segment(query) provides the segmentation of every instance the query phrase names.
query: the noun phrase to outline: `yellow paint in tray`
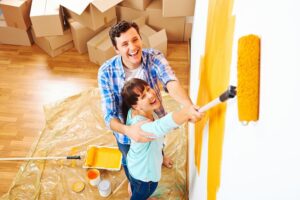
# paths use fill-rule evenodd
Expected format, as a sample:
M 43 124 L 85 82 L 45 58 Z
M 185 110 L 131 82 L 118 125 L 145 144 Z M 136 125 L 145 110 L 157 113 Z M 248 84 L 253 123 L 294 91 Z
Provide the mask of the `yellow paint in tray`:
M 122 155 L 118 148 L 116 147 L 95 146 L 89 146 L 87 150 L 86 157 L 86 159 L 83 167 L 86 168 L 91 168 L 104 169 L 111 170 L 115 171 L 120 170 L 121 166 Z

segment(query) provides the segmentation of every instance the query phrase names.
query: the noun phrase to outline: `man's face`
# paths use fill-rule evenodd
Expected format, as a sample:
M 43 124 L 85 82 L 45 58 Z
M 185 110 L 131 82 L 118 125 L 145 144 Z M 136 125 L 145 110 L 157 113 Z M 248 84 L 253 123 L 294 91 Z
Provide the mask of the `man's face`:
M 115 48 L 116 52 L 121 55 L 123 64 L 128 68 L 130 69 L 134 69 L 138 67 L 141 63 L 142 51 L 142 41 L 139 35 L 135 29 L 135 28 L 132 27 L 123 33 L 121 33 L 120 37 L 116 37 L 116 44 L 117 48 Z

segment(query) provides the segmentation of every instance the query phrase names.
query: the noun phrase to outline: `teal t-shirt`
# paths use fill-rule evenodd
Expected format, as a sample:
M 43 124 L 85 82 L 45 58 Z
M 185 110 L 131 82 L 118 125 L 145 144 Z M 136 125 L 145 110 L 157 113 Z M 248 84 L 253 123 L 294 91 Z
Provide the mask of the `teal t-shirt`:
M 175 128 L 179 126 L 179 125 L 175 123 L 172 117 L 172 113 L 170 113 L 165 116 L 152 122 L 147 123 L 142 125 L 141 128 L 143 131 L 148 132 L 153 134 L 157 137 L 152 141 L 144 143 L 135 142 L 134 140 L 131 140 L 131 143 L 129 151 L 127 155 L 127 164 L 130 175 L 136 179 L 146 182 L 152 181 L 157 183 L 161 177 L 161 168 L 163 159 L 162 152 L 164 137 L 162 137 Z M 126 123 L 127 125 L 131 125 L 146 119 L 144 116 L 139 115 L 132 118 L 132 109 L 128 110 L 128 115 Z

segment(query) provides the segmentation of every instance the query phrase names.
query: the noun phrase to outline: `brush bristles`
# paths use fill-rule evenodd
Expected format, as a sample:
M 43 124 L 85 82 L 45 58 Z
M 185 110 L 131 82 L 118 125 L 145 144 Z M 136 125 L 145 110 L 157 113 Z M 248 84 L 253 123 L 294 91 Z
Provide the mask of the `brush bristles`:
M 251 121 L 257 121 L 259 117 L 259 97 L 260 75 L 260 37 L 253 35 L 246 35 L 248 36 L 241 37 L 238 42 L 238 50 L 237 79 L 238 80 L 237 87 L 238 109 L 239 120 L 248 122 Z

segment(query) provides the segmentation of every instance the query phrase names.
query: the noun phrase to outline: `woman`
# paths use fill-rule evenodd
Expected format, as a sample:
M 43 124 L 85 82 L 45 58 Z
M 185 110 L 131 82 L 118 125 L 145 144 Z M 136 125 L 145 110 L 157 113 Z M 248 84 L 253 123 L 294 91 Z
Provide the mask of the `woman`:
M 127 125 L 131 125 L 144 120 L 151 120 L 151 122 L 143 124 L 141 127 L 142 131 L 155 133 L 155 140 L 145 143 L 140 143 L 132 140 L 129 151 L 127 155 L 127 165 L 130 176 L 130 182 L 132 194 L 131 200 L 146 200 L 155 190 L 161 177 L 161 167 L 163 159 L 162 153 L 163 143 L 163 137 L 172 130 L 190 119 L 196 108 L 192 106 L 186 107 L 174 112 L 168 114 L 158 120 L 154 110 L 160 108 L 160 102 L 158 100 L 154 90 L 144 81 L 140 79 L 134 78 L 126 82 L 122 90 L 123 105 L 122 110 Z

